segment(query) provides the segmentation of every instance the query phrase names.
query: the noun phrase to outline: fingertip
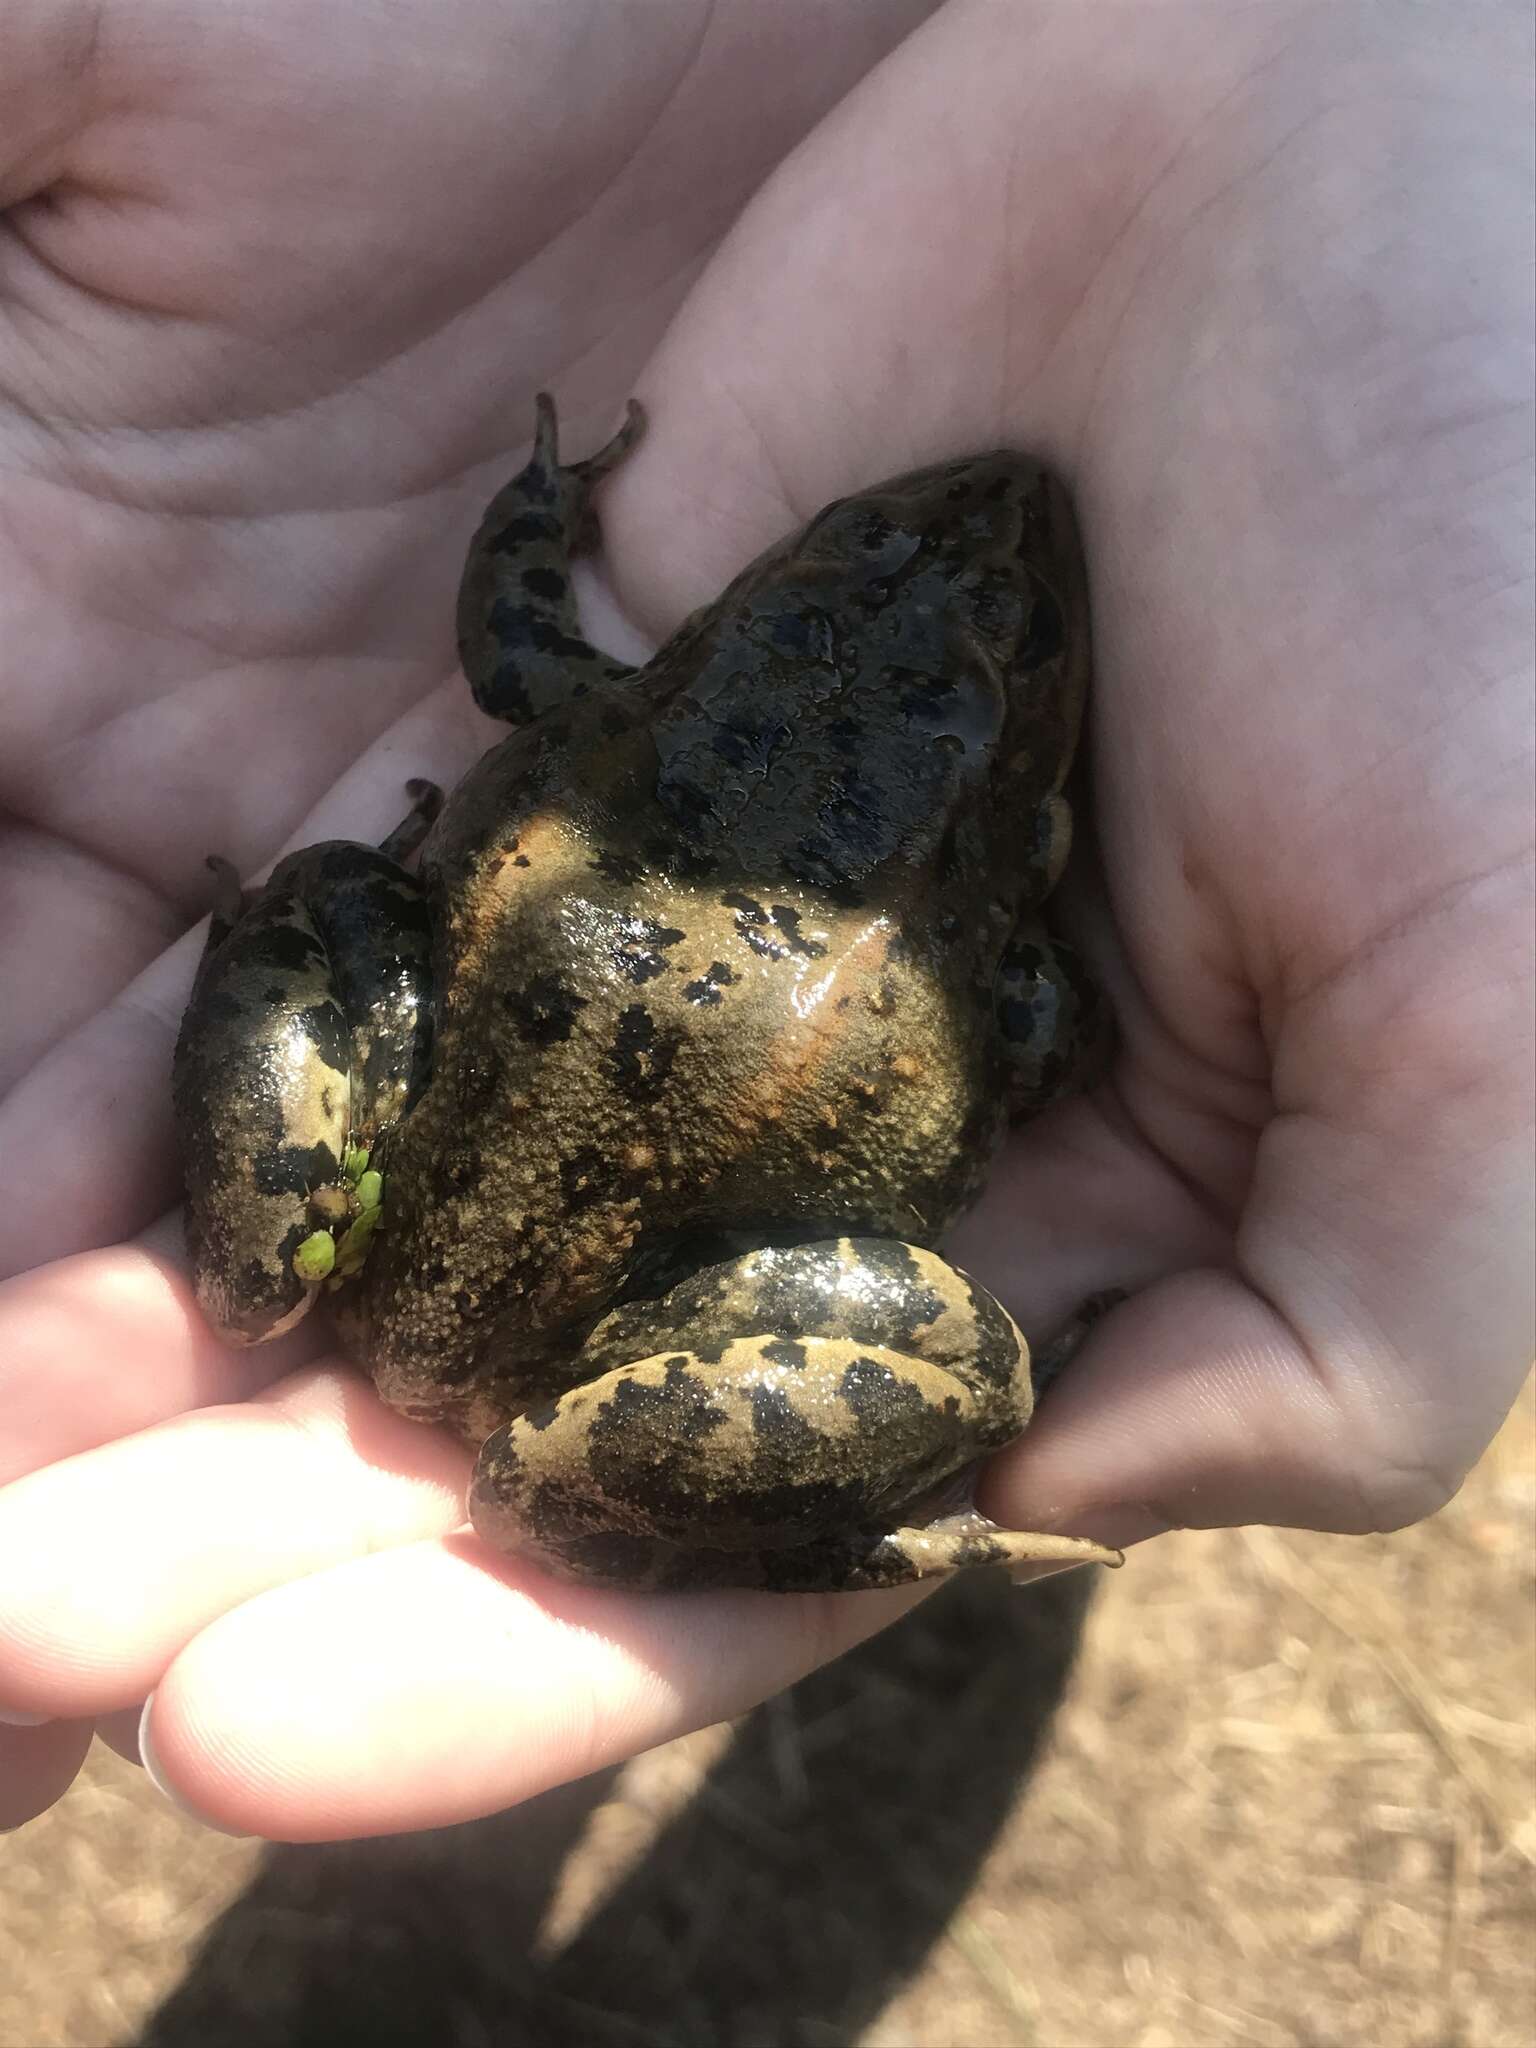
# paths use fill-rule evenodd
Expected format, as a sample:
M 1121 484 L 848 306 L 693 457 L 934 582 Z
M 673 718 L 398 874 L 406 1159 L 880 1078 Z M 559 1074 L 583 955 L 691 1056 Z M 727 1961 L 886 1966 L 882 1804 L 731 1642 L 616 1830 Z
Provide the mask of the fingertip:
M 161 1755 L 154 1726 L 156 1694 L 152 1692 L 145 1701 L 138 1721 L 137 1738 L 138 1758 L 150 1783 L 171 1806 L 206 1829 L 237 1838 L 249 1838 L 249 1831 L 214 1817 L 184 1791 L 168 1771 Z
M 1091 1336 L 1043 1400 L 1024 1437 L 992 1464 L 979 1490 L 979 1503 L 1005 1525 L 1068 1530 L 1123 1549 L 1169 1529 L 1263 1522 L 1357 1533 L 1379 1524 L 1371 1502 L 1373 1466 L 1389 1464 L 1365 1400 L 1351 1397 L 1317 1365 L 1278 1312 L 1233 1273 L 1211 1270 L 1171 1275 L 1120 1306 Z

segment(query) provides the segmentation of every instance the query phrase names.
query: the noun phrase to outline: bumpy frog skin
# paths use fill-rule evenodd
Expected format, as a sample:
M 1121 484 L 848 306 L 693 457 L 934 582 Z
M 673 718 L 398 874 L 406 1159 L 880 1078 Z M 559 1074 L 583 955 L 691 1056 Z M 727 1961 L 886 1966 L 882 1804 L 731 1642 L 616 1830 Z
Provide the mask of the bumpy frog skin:
M 386 1401 L 482 1444 L 470 1502 L 479 1532 L 563 1576 L 637 1587 L 871 1588 L 983 1564 L 1112 1556 L 1078 1539 L 998 1529 L 968 1505 L 971 1469 L 1028 1423 L 1034 1397 L 1026 1343 L 1000 1304 L 929 1249 L 979 1191 L 1005 1124 L 1080 1084 L 1104 1039 L 1103 1006 L 1037 914 L 1067 856 L 1071 819 L 1061 790 L 1075 750 L 1088 671 L 1085 585 L 1069 502 L 1037 464 L 1006 451 L 929 468 L 836 503 L 752 565 L 637 670 L 615 663 L 581 638 L 567 570 L 594 535 L 591 490 L 638 436 L 639 412 L 597 457 L 561 467 L 552 404 L 541 398 L 532 460 L 491 504 L 471 549 L 459 600 L 459 650 L 477 702 L 514 727 L 442 804 L 428 784 L 382 850 L 332 842 L 289 858 L 251 899 L 226 882 L 176 1054 L 175 1090 L 197 1296 L 228 1339 L 252 1343 L 291 1325 L 323 1291 Z

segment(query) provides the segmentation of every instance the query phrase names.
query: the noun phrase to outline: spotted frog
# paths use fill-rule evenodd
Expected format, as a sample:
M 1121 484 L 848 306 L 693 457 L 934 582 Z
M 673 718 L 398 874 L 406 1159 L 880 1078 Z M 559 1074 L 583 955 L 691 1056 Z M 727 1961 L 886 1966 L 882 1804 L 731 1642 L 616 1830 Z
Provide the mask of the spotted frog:
M 413 811 L 379 849 L 333 842 L 287 857 L 252 895 L 228 871 L 176 1052 L 175 1092 L 197 1298 L 230 1341 L 252 1343 L 290 1327 L 322 1293 L 388 1403 L 480 1445 L 469 1509 L 483 1537 L 569 1578 L 640 1587 L 881 1587 L 979 1564 L 1112 1556 L 1081 1539 L 999 1529 L 969 1503 L 975 1463 L 1026 1427 L 1034 1398 L 1029 1348 L 1003 1307 L 932 1248 L 980 1189 L 1005 1125 L 1081 1083 L 1105 1038 L 1103 1005 L 1038 914 L 1067 857 L 1071 821 L 1063 789 L 1077 741 L 1089 666 L 1084 576 L 1068 497 L 1037 463 L 1005 451 L 929 467 L 835 503 L 755 562 L 638 669 L 608 658 L 581 635 L 569 560 L 595 538 L 592 491 L 639 435 L 639 408 L 598 455 L 562 465 L 552 402 L 541 397 L 531 460 L 492 502 L 471 547 L 458 603 L 459 651 L 476 702 L 512 728 L 449 796 L 413 783 Z

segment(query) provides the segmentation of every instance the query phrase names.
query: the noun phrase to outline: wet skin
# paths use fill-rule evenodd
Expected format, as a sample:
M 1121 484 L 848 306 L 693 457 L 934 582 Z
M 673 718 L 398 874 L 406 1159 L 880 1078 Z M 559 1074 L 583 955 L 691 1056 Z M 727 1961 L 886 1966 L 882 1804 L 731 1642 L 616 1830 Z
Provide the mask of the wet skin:
M 591 490 L 638 436 L 639 412 L 597 457 L 561 467 L 552 405 L 541 399 L 534 456 L 491 505 L 471 547 L 459 600 L 459 651 L 478 704 L 514 727 L 443 803 L 428 784 L 382 850 L 335 842 L 289 857 L 250 899 L 228 875 L 175 1055 L 175 1091 L 198 1300 L 232 1342 L 254 1342 L 290 1326 L 322 1292 L 386 1401 L 481 1444 L 470 1509 L 482 1535 L 567 1577 L 635 1586 L 824 1589 L 887 1585 L 979 1564 L 1109 1555 L 1076 1539 L 997 1529 L 968 1505 L 971 1469 L 1028 1423 L 1034 1398 L 1028 1347 L 1001 1305 L 930 1249 L 979 1191 L 1006 1124 L 1082 1084 L 1106 1042 L 1103 1004 L 1038 915 L 1069 849 L 1065 798 L 1089 673 L 1085 586 L 1072 512 L 1061 486 L 1034 462 L 1004 451 L 926 469 L 839 502 L 753 564 L 638 670 L 613 662 L 581 638 L 567 570 L 594 535 Z

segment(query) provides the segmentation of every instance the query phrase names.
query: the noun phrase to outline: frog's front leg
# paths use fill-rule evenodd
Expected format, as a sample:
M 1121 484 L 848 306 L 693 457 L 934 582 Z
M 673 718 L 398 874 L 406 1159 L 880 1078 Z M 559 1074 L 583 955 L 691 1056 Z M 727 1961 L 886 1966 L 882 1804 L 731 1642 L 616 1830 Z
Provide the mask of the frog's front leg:
M 763 1251 L 706 1270 L 655 1302 L 628 1305 L 604 1319 L 572 1366 L 591 1375 L 565 1395 L 500 1428 L 483 1447 L 470 1496 L 474 1526 L 497 1547 L 531 1556 L 564 1578 L 645 1587 L 753 1586 L 777 1591 L 854 1589 L 902 1583 L 978 1565 L 1045 1558 L 1113 1562 L 1116 1554 L 1077 1538 L 1001 1529 L 953 1498 L 952 1480 L 1024 1428 L 1032 1403 L 1027 1346 L 1001 1305 L 932 1253 L 890 1241 L 845 1239 Z
M 458 598 L 457 629 L 460 659 L 478 705 L 490 716 L 520 725 L 598 685 L 621 681 L 634 671 L 593 648 L 581 633 L 569 571 L 571 557 L 592 545 L 597 529 L 590 502 L 594 487 L 631 449 L 644 429 L 641 408 L 631 400 L 624 425 L 607 445 L 583 462 L 562 466 L 558 460 L 556 410 L 548 394 L 538 394 L 536 440 L 528 465 L 492 499 L 471 544 Z
M 422 885 L 398 863 L 423 836 L 442 799 L 432 784 L 413 784 L 414 810 L 379 850 L 349 842 L 325 842 L 285 858 L 261 889 L 244 896 L 228 864 L 216 863 L 224 887 L 176 1046 L 173 1085 L 175 1117 L 187 1188 L 187 1238 L 196 1297 L 211 1323 L 230 1342 L 255 1344 L 296 1324 L 327 1278 L 345 1278 L 358 1268 L 380 1211 L 381 1182 L 369 1155 L 378 1137 L 401 1116 L 424 1082 L 431 1046 L 430 927 Z
M 1016 1119 L 1030 1116 L 1057 1099 L 1090 1086 L 1101 1075 L 1115 1041 L 1111 1008 L 1076 950 L 1051 934 L 1037 917 L 1021 921 L 1002 956 L 994 981 L 994 1011 L 1004 1046 L 1009 1114 Z

